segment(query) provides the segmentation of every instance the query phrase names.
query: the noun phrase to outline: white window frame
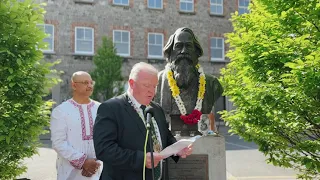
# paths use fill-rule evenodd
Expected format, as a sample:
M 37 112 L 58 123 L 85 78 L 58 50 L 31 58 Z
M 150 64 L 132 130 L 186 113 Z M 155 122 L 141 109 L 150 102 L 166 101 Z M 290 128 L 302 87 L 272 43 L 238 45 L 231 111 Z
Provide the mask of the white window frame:
M 159 0 L 161 1 L 161 7 L 153 7 L 149 6 L 149 1 L 158 1 L 156 0 L 147 0 L 148 5 L 147 3 L 148 8 L 153 9 L 163 9 L 163 0 Z
M 225 61 L 225 51 L 224 38 L 220 37 L 211 37 L 210 40 L 210 57 L 211 61 Z M 221 49 L 222 51 L 222 58 L 218 58 L 212 57 L 211 52 L 212 54 L 213 49 Z M 211 45 L 211 40 L 213 39 L 222 39 L 222 48 L 218 47 L 213 47 L 212 43 Z
M 223 12 L 224 6 L 224 0 L 221 0 L 221 3 L 223 4 L 213 3 L 212 0 L 210 0 L 210 14 L 221 15 L 223 15 L 224 11 Z M 212 12 L 211 9 L 212 6 L 218 6 L 222 7 L 222 11 L 221 14 L 220 14 L 216 12 Z
M 148 58 L 163 58 L 163 54 L 162 49 L 164 45 L 164 35 L 161 33 L 148 33 Z M 150 44 L 149 41 L 149 35 L 156 35 L 154 36 L 161 35 L 162 37 L 162 43 L 160 47 L 161 47 L 161 49 L 162 55 L 160 56 L 154 55 L 150 55 L 150 52 L 149 45 L 160 45 L 158 44 Z
M 54 25 L 50 24 L 39 24 L 36 26 L 40 27 L 38 26 L 43 26 L 44 33 L 45 31 L 46 26 L 51 26 L 52 28 L 52 32 L 51 37 L 47 37 L 45 38 L 50 38 L 52 42 L 52 49 L 39 49 L 43 52 L 48 52 L 49 54 L 49 52 L 53 53 L 54 51 L 55 44 L 54 43 L 54 34 L 55 30 L 54 27 L 55 29 Z
M 179 7 L 180 11 L 185 12 L 194 12 L 194 8 L 195 4 L 194 5 L 194 0 L 192 0 L 192 2 L 187 1 L 189 0 L 180 0 L 179 5 Z M 193 10 L 188 11 L 190 10 L 185 10 L 181 9 L 181 3 L 191 3 L 193 8 L 191 9 Z
M 116 3 L 115 0 L 113 0 L 113 4 L 117 5 L 128 6 L 129 6 L 130 0 L 128 0 L 128 3 L 126 4 L 122 3 L 122 0 L 121 1 L 121 3 Z
M 124 30 L 113 30 L 113 41 L 114 47 L 117 42 L 115 42 L 115 32 L 122 32 L 120 33 L 127 32 L 128 34 L 128 54 L 122 54 L 117 52 L 117 55 L 124 57 L 126 57 L 130 56 L 131 51 L 130 53 L 131 36 L 130 31 Z M 122 38 L 121 41 L 117 43 L 124 43 L 122 42 Z M 121 39 L 122 37 L 122 33 L 121 35 Z
M 85 54 L 90 55 L 94 54 L 94 28 L 88 27 L 77 26 L 76 28 L 75 26 L 75 39 L 74 37 L 75 41 L 74 39 L 75 43 L 74 41 L 75 45 L 75 54 Z M 77 51 L 77 29 L 84 29 L 84 30 L 88 29 L 92 30 L 92 38 L 91 36 L 92 40 L 91 38 L 92 44 L 92 51 Z M 82 39 L 84 41 L 88 41 L 90 40 Z
M 241 15 L 239 11 L 239 9 L 244 9 L 248 12 L 247 13 L 249 12 L 248 7 L 250 5 L 247 6 L 240 6 L 240 2 L 241 0 L 238 0 L 238 11 L 239 15 Z M 249 3 L 250 4 L 250 0 L 242 0 L 244 1 L 249 1 L 248 5 Z M 246 13 L 241 13 L 244 14 Z

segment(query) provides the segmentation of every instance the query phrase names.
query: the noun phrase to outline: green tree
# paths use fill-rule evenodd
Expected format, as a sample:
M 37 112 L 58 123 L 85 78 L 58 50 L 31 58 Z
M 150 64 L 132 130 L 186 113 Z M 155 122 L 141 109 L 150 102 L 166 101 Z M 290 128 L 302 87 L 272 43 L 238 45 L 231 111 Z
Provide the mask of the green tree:
M 43 39 L 45 36 L 44 32 L 37 28 L 37 23 L 43 23 L 43 18 L 44 10 L 41 5 L 32 3 L 31 1 L 19 2 L 15 0 L 0 0 L 0 80 L 1 84 L 0 89 L 0 179 L 12 179 L 23 173 L 27 168 L 20 163 L 24 158 L 30 157 L 37 152 L 39 134 L 43 132 L 44 126 L 48 126 L 50 109 L 52 102 L 46 102 L 41 99 L 46 96 L 57 79 L 51 77 L 51 64 L 43 62 L 43 55 L 39 48 L 46 48 Z
M 123 85 L 124 85 L 122 81 L 123 79 L 121 75 L 122 59 L 121 57 L 117 55 L 112 41 L 106 37 L 103 37 L 101 46 L 98 48 L 97 53 L 94 57 L 93 60 L 95 66 L 94 70 L 90 73 L 92 77 L 96 82 L 93 94 L 93 98 L 101 101 L 106 100 L 115 96 L 123 92 Z
M 221 81 L 225 90 L 225 95 L 230 96 L 237 108 L 231 112 L 222 111 L 222 117 L 231 128 L 230 132 L 238 134 L 248 141 L 253 141 L 259 145 L 259 150 L 265 154 L 268 162 L 278 166 L 290 168 L 295 168 L 300 171 L 298 177 L 306 179 L 319 179 L 320 169 L 320 43 L 320 0 L 253 0 L 250 13 L 238 16 L 237 13 L 231 17 L 234 28 L 234 32 L 226 34 L 232 50 L 226 55 L 232 60 L 222 72 Z

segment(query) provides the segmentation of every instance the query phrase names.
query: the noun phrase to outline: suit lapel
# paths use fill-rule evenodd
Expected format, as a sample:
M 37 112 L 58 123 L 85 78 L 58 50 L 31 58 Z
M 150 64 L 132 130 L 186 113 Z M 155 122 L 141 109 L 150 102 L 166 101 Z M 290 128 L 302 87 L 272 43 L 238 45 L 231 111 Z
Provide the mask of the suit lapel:
M 125 93 L 122 98 L 124 102 L 125 107 L 124 107 L 127 112 L 129 115 L 129 116 L 132 120 L 138 127 L 140 130 L 140 131 L 143 135 L 144 137 L 146 134 L 146 129 L 142 119 L 140 117 L 136 111 L 131 105 L 128 101 L 128 97 L 127 93 Z

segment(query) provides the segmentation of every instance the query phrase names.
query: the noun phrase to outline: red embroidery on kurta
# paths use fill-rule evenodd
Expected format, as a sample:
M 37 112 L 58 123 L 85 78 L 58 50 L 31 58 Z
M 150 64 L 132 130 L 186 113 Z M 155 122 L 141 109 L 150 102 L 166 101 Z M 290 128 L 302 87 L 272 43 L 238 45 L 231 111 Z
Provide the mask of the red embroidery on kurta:
M 86 159 L 86 155 L 84 153 L 84 155 L 79 158 L 80 159 L 74 159 L 76 160 L 69 161 L 72 166 L 78 169 L 81 169 Z
M 86 133 L 86 126 L 84 112 L 82 106 L 76 103 L 74 100 L 70 99 L 69 102 L 79 109 L 80 116 L 81 120 L 82 136 L 82 139 L 85 140 L 92 140 L 93 138 L 93 120 L 91 108 L 94 106 L 94 102 L 91 102 L 91 103 L 87 105 L 87 109 L 89 121 L 90 134 L 88 136 Z

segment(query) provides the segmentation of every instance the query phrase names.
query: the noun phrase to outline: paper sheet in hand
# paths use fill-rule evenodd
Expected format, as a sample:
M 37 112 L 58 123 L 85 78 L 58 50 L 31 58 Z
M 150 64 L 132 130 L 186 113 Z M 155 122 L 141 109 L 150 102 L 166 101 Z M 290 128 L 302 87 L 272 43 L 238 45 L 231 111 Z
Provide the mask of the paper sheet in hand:
M 196 141 L 196 139 L 200 138 L 201 136 L 198 135 L 198 136 L 193 137 L 189 139 L 182 139 L 171 145 L 167 147 L 163 150 L 160 153 L 161 156 L 163 156 L 163 158 L 166 158 L 172 155 L 174 155 L 178 153 L 183 149 L 187 147 L 191 144 Z

